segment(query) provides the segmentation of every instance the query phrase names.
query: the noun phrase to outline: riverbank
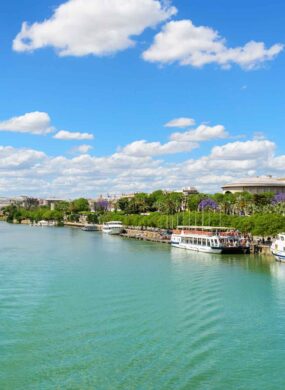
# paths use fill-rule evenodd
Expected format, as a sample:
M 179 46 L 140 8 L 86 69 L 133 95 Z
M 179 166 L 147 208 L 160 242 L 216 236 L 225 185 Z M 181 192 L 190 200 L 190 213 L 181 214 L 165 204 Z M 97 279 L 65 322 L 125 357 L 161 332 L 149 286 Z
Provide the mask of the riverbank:
M 140 227 L 126 226 L 123 233 L 120 234 L 121 237 L 129 239 L 146 241 L 171 245 L 171 230 L 149 227 Z M 262 244 L 259 237 L 254 237 L 254 238 L 250 245 L 250 254 L 266 256 L 272 256 L 271 250 L 269 244 Z M 65 227 L 81 228 L 85 226 L 85 223 L 75 222 L 66 222 L 62 225 Z M 96 224 L 98 231 L 102 231 L 103 224 Z M 27 224 L 25 220 L 25 222 L 22 221 L 22 224 Z

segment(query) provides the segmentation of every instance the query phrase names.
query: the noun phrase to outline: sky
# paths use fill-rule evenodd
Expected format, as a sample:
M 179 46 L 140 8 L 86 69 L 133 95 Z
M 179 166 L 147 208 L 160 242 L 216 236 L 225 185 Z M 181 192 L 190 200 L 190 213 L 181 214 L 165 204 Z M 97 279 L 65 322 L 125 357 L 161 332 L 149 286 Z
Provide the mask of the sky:
M 170 1 L 148 0 L 10 0 L 0 5 L 0 196 L 21 195 L 74 198 L 79 196 L 94 197 L 103 194 L 117 194 L 143 191 L 150 192 L 157 189 L 178 190 L 184 187 L 195 186 L 202 192 L 219 192 L 223 184 L 248 176 L 267 175 L 285 177 L 284 127 L 285 113 L 285 29 L 284 25 L 285 3 L 281 0 L 174 0 Z

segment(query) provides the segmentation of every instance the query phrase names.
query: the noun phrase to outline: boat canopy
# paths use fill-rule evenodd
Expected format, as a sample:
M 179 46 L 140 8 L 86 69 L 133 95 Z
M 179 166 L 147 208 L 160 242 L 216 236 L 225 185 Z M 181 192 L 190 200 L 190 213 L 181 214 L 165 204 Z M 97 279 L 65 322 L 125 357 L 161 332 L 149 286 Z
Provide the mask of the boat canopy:
M 197 229 L 205 231 L 223 231 L 236 230 L 235 228 L 231 227 L 222 227 L 204 226 L 177 226 L 177 229 L 186 230 L 197 230 Z

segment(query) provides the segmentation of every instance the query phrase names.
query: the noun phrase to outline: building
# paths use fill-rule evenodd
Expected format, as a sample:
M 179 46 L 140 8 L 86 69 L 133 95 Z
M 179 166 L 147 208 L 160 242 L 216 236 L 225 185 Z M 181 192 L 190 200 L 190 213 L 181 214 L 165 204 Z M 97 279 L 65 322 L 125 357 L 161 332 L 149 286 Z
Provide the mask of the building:
M 46 198 L 44 199 L 39 199 L 39 205 L 42 206 L 48 206 L 52 211 L 55 210 L 56 203 L 62 202 L 63 201 L 67 201 L 69 202 L 71 200 L 67 200 L 62 198 Z
M 235 182 L 227 184 L 222 187 L 223 193 L 227 193 L 248 192 L 254 194 L 261 194 L 267 192 L 272 192 L 276 194 L 279 193 L 285 193 L 285 179 L 278 179 L 271 176 L 259 176 L 255 177 L 250 177 L 243 179 L 238 180 Z
M 10 198 L 4 197 L 0 197 L 0 209 L 1 209 L 8 206 L 12 203 L 12 200 Z
M 188 196 L 193 194 L 197 194 L 199 193 L 198 190 L 194 187 L 186 187 L 185 189 L 184 187 L 182 191 L 183 195 Z

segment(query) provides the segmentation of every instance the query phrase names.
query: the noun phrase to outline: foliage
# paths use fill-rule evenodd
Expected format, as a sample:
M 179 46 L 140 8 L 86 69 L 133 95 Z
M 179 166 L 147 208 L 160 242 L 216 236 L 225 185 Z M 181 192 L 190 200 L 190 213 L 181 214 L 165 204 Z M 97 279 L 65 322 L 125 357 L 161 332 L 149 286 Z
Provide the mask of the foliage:
M 218 209 L 218 205 L 214 200 L 210 198 L 205 198 L 207 199 L 203 199 L 199 204 L 198 207 L 199 210 L 210 210 L 208 209 L 216 210 Z
M 127 226 L 148 227 L 170 229 L 175 228 L 179 225 L 187 226 L 191 225 L 220 226 L 232 227 L 237 229 L 244 233 L 250 233 L 254 235 L 262 236 L 275 235 L 281 231 L 285 231 L 285 216 L 277 214 L 257 214 L 250 216 L 231 215 L 208 211 L 204 212 L 181 212 L 174 215 L 168 215 L 155 212 L 147 216 L 143 215 L 131 214 L 127 215 L 121 212 L 110 212 L 103 215 L 100 219 L 101 223 L 113 220 L 118 220 Z
M 72 201 L 70 205 L 70 211 L 76 213 L 84 211 L 90 211 L 90 209 L 89 204 L 87 199 L 83 198 L 79 198 Z

